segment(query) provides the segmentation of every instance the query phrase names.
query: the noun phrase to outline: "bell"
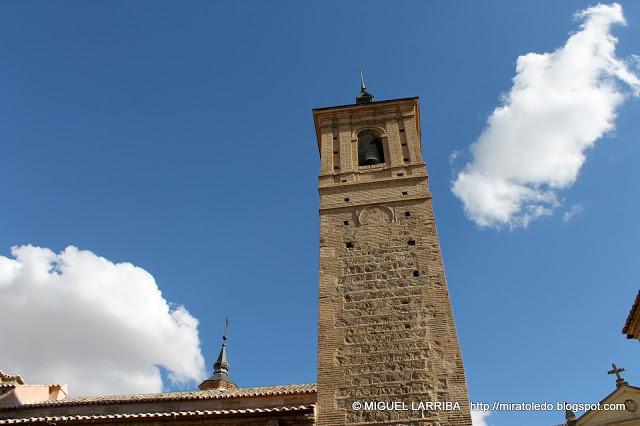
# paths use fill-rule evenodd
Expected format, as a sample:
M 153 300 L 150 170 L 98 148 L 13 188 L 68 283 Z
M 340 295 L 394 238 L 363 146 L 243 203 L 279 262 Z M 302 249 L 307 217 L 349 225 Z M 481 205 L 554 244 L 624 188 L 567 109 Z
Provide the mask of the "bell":
M 358 166 L 368 166 L 380 164 L 385 162 L 383 151 L 382 141 L 380 137 L 368 131 L 358 135 Z
M 378 153 L 377 148 L 375 144 L 371 143 L 366 148 L 365 154 L 364 157 L 364 163 L 367 165 L 373 165 L 378 164 L 380 163 L 380 159 Z

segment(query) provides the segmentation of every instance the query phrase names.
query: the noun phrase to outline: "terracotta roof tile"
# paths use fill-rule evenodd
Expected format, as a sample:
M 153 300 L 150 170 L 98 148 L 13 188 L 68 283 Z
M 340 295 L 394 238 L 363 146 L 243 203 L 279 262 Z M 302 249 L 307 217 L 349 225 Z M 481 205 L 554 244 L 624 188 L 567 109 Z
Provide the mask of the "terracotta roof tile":
M 0 371 L 0 383 L 6 383 L 21 384 L 21 385 L 25 384 L 25 383 L 21 376 L 17 374 L 8 374 L 1 370 Z
M 231 410 L 205 410 L 189 411 L 124 414 L 86 415 L 64 416 L 41 417 L 21 418 L 0 420 L 0 425 L 60 422 L 84 422 L 91 421 L 128 419 L 149 418 L 201 417 L 207 417 L 261 414 L 286 413 L 313 413 L 315 405 L 311 405 L 289 406 L 266 408 L 243 409 Z
M 53 406 L 108 404 L 165 401 L 192 400 L 197 400 L 267 396 L 294 394 L 316 393 L 316 384 L 294 384 L 288 385 L 240 388 L 236 389 L 214 390 L 160 393 L 119 395 L 78 397 L 59 400 L 46 401 L 18 406 L 1 408 L 0 411 L 9 409 Z

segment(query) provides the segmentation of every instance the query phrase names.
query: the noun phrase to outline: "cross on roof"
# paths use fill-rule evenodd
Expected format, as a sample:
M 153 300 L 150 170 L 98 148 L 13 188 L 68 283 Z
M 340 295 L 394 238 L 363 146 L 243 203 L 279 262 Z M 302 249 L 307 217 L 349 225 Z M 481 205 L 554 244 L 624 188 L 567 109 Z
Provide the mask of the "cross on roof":
M 616 385 L 619 386 L 627 382 L 621 377 L 620 373 L 626 371 L 624 370 L 626 369 L 617 367 L 615 363 L 612 363 L 612 369 L 606 373 L 610 374 L 615 374 L 616 376 Z

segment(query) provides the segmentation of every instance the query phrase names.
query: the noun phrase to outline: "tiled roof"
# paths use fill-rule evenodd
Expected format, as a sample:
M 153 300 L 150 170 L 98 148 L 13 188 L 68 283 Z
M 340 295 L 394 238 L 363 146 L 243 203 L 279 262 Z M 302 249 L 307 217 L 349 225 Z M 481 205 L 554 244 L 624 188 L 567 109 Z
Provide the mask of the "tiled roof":
M 0 425 L 61 422 L 67 423 L 69 422 L 108 421 L 134 419 L 163 418 L 192 417 L 209 417 L 243 415 L 282 414 L 289 413 L 296 414 L 313 413 L 314 405 L 289 406 L 266 408 L 243 409 L 231 410 L 207 410 L 151 413 L 127 414 L 93 415 L 85 415 L 23 418 L 0 420 Z
M 637 318 L 640 317 L 640 291 L 639 291 L 634 303 L 628 316 L 624 327 L 623 328 L 622 333 L 627 335 L 628 338 L 639 338 L 640 336 L 633 334 L 632 326 L 635 318 L 637 322 Z
M 270 386 L 264 387 L 253 387 L 223 390 L 212 390 L 162 393 L 121 395 L 78 397 L 59 400 L 45 401 L 32 404 L 26 404 L 16 407 L 12 407 L 0 408 L 0 411 L 8 409 L 53 406 L 108 404 L 165 401 L 194 400 L 252 397 L 297 394 L 316 393 L 316 384 L 295 384 L 293 385 Z
M 26 384 L 25 383 L 21 376 L 17 374 L 8 374 L 1 370 L 0 371 L 0 383 L 24 384 Z

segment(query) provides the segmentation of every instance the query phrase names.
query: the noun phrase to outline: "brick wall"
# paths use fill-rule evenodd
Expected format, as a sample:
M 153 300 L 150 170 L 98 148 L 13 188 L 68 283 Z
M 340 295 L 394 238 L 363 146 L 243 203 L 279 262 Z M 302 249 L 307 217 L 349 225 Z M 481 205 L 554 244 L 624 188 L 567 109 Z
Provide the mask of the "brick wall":
M 448 294 L 427 179 L 427 171 L 421 157 L 418 100 L 414 98 L 401 100 L 314 110 L 322 165 L 319 181 L 320 203 L 319 351 L 318 358 L 318 425 L 327 426 L 366 424 L 439 425 L 471 425 L 463 365 Z M 359 167 L 357 159 L 357 132 L 366 129 L 377 131 L 384 145 L 386 163 L 373 166 Z M 409 410 L 354 410 L 351 405 L 355 402 L 404 402 Z M 413 410 L 411 406 L 423 401 L 448 401 L 460 403 L 460 410 Z

